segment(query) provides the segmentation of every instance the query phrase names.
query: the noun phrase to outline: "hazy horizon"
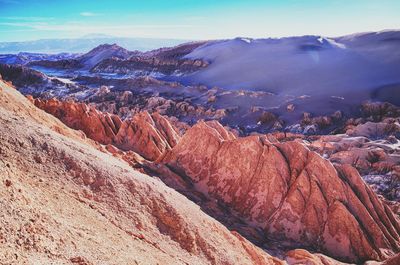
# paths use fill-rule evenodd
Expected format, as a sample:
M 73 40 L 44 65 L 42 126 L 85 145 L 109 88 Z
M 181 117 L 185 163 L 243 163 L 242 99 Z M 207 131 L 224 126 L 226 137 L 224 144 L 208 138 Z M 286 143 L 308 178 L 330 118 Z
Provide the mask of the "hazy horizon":
M 376 32 L 376 33 L 392 31 L 400 31 L 400 27 L 395 29 L 383 29 L 374 31 L 370 31 L 354 32 L 346 34 L 332 36 L 320 34 L 302 34 L 298 35 L 276 36 L 262 36 L 254 38 L 247 36 L 234 36 L 230 38 L 225 38 L 203 39 L 194 39 L 172 38 L 164 38 L 150 37 L 128 36 L 116 36 L 103 34 L 93 33 L 86 34 L 82 36 L 73 37 L 57 38 L 41 38 L 28 40 L 14 41 L 4 41 L 0 39 L 1 43 L 27 42 L 31 42 L 45 40 L 61 40 L 66 39 L 64 40 L 87 39 L 111 39 L 109 40 L 118 39 L 141 39 L 145 40 L 146 39 L 151 40 L 151 39 L 155 40 L 160 39 L 173 40 L 185 42 L 196 41 L 218 40 L 222 40 L 238 38 L 261 39 L 277 39 L 294 37 L 311 36 L 319 36 L 336 38 L 339 37 L 355 35 L 362 34 L 372 33 Z M 109 44 L 114 44 L 110 42 Z

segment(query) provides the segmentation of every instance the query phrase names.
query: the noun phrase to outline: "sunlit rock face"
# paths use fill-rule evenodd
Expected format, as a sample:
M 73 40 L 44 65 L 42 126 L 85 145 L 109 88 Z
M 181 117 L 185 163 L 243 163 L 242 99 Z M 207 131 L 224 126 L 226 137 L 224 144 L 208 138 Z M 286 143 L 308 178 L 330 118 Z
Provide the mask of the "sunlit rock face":
M 45 100 L 35 99 L 31 98 L 36 106 L 57 117 L 70 127 L 76 129 L 81 130 L 85 133 L 87 137 L 105 145 L 112 144 L 126 151 L 133 150 L 145 158 L 151 160 L 155 160 L 167 150 L 174 146 L 180 137 L 174 127 L 162 116 L 156 113 L 150 115 L 148 112 L 142 112 L 129 119 L 123 121 L 116 115 L 101 112 L 92 107 L 85 104 L 66 101 L 60 101 L 56 99 Z
M 170 149 L 175 146 L 180 137 L 174 127 L 162 116 L 156 113 L 151 115 L 147 112 L 143 112 L 136 115 L 130 120 L 124 121 L 115 139 L 116 146 L 117 146 L 124 150 L 132 150 L 151 160 L 155 160 L 162 155 L 165 151 Z
M 209 196 L 222 201 L 238 213 L 250 224 L 263 228 L 270 237 L 285 241 L 290 245 L 314 248 L 343 261 L 358 262 L 370 259 L 384 259 L 388 254 L 399 250 L 399 237 L 400 229 L 398 221 L 389 208 L 383 204 L 367 185 L 362 180 L 358 172 L 349 165 L 335 165 L 308 149 L 300 142 L 271 143 L 268 139 L 262 136 L 253 136 L 242 138 L 236 138 L 216 122 L 207 123 L 200 122 L 189 130 L 172 150 L 168 152 L 163 161 L 172 168 L 190 178 L 198 189 Z

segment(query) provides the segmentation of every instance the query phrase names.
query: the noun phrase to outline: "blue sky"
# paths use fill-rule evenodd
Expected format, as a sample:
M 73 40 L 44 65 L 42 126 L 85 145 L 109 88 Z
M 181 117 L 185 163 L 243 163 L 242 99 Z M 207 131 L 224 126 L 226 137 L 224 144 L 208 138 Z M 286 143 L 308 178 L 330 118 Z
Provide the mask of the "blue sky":
M 73 38 L 95 33 L 126 37 L 143 37 L 193 39 L 205 39 L 232 38 L 238 36 L 260 38 L 313 34 L 328 36 L 338 36 L 357 32 L 376 31 L 387 29 L 400 29 L 400 0 L 240 0 L 140 0 L 115 0 L 111 1 L 93 0 L 38 0 L 34 1 L 14 0 L 0 0 L 0 41 L 13 41 L 32 40 L 46 38 Z

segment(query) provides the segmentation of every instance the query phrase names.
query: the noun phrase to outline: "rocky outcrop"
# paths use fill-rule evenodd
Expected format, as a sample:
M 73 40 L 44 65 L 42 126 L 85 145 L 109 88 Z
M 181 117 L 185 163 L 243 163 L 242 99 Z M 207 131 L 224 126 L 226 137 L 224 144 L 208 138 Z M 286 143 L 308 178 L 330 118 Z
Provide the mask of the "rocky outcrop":
M 388 259 L 383 262 L 382 265 L 393 265 L 400 264 L 400 253 Z
M 389 103 L 385 102 L 384 103 L 380 102 L 366 102 L 361 105 L 361 112 L 364 118 L 367 118 L 373 121 L 381 121 L 386 118 L 391 117 L 399 117 L 400 115 L 400 109 L 399 107 Z
M 36 105 L 59 118 L 70 127 L 84 131 L 88 137 L 104 144 L 113 145 L 125 151 L 134 151 L 125 153 L 111 148 L 114 154 L 134 164 L 142 158 L 136 157 L 135 152 L 152 161 L 158 161 L 168 166 L 162 170 L 175 177 L 171 179 L 163 179 L 166 183 L 171 182 L 173 186 L 188 186 L 184 183 L 189 178 L 194 184 L 195 189 L 216 198 L 227 205 L 245 219 L 247 223 L 263 229 L 272 238 L 288 243 L 293 246 L 311 248 L 345 261 L 363 261 L 369 259 L 383 259 L 389 254 L 398 250 L 399 231 L 398 222 L 389 208 L 382 204 L 362 181 L 357 171 L 345 165 L 334 167 L 331 163 L 305 147 L 301 142 L 301 138 L 294 137 L 295 141 L 279 142 L 283 136 L 252 136 L 244 138 L 238 138 L 216 122 L 202 122 L 189 129 L 181 140 L 177 130 L 161 115 L 142 112 L 125 121 L 121 121 L 118 116 L 100 112 L 82 103 L 64 102 L 53 100 L 43 101 L 35 99 Z M 339 155 L 344 156 L 343 146 L 350 147 L 349 142 L 343 141 L 342 146 L 328 143 L 336 136 L 326 136 L 326 141 L 320 143 L 322 152 L 329 152 L 332 161 L 338 161 Z M 340 160 L 340 164 L 352 164 L 348 161 Z M 318 145 L 314 142 L 310 147 L 317 149 Z M 360 145 L 353 141 L 354 148 Z M 371 160 L 370 155 L 366 156 L 365 160 Z M 364 192 L 369 196 L 359 197 Z M 383 220 L 376 217 L 383 215 Z
M 162 59 L 170 60 L 175 59 L 179 59 L 190 53 L 197 48 L 207 43 L 207 41 L 193 41 L 195 42 L 191 42 L 185 43 L 172 47 L 161 48 L 143 53 L 144 57 L 156 57 Z
M 377 193 L 382 195 L 387 199 L 400 202 L 400 142 L 396 137 L 392 135 L 382 139 L 372 140 L 364 136 L 350 136 L 343 133 L 338 135 L 331 135 L 315 136 L 308 139 L 307 146 L 332 162 L 340 164 L 347 164 L 351 165 L 357 169 L 364 179 Z M 380 128 L 373 123 L 367 123 L 364 125 L 360 125 L 355 129 L 350 132 L 363 135 L 377 135 L 376 130 Z
M 29 62 L 27 65 L 30 66 L 39 66 L 47 68 L 62 69 L 79 69 L 83 67 L 84 66 L 79 60 L 75 59 L 63 59 L 59 60 L 55 60 L 57 61 L 51 60 L 42 60 Z
M 88 139 L 77 139 L 77 132 L 67 127 L 54 117 L 38 109 L 17 91 L 0 81 L 0 143 L 0 264 L 203 264 L 220 264 L 277 265 L 285 262 L 271 256 L 236 233 L 230 231 L 214 219 L 209 217 L 196 205 L 175 191 L 167 187 L 160 181 L 138 172 L 122 161 L 92 147 Z
M 143 112 L 136 115 L 131 119 L 123 122 L 114 140 L 115 145 L 124 150 L 133 150 L 149 160 L 155 160 L 161 156 L 166 150 L 170 150 L 177 142 L 180 137 L 175 129 L 167 119 L 157 113 L 151 115 L 147 112 Z
M 20 65 L 13 65 L 1 64 L 0 62 L 0 74 L 4 80 L 11 81 L 14 85 L 19 86 L 31 85 L 44 83 L 42 81 L 46 78 L 45 75 L 39 72 L 25 67 Z
M 163 154 L 167 150 L 171 149 L 177 142 L 180 137 L 176 130 L 167 119 L 157 113 L 150 114 L 147 112 L 140 113 L 129 119 L 123 121 L 116 115 L 100 112 L 93 107 L 83 103 L 77 103 L 69 101 L 60 101 L 56 99 L 44 100 L 30 98 L 36 106 L 42 109 L 58 118 L 71 128 L 83 131 L 87 137 L 105 145 L 112 144 L 125 151 L 131 150 L 150 160 L 155 160 Z
M 116 58 L 111 58 L 103 60 L 90 70 L 93 72 L 100 73 L 112 73 L 125 74 L 134 73 L 137 71 L 141 71 L 147 74 L 154 72 L 158 72 L 166 75 L 170 75 L 174 73 L 174 72 L 187 73 L 193 72 L 208 66 L 207 62 L 200 60 L 169 60 L 161 59 L 156 57 L 148 58 L 139 56 L 137 57 L 132 57 L 127 60 L 123 60 Z
M 0 63 L 18 65 L 24 65 L 30 62 L 42 60 L 46 60 L 53 61 L 67 59 L 72 59 L 78 56 L 78 54 L 70 53 L 62 53 L 52 54 L 38 53 L 22 52 L 18 52 L 20 53 L 10 54 L 2 54 L 0 57 Z
M 318 116 L 314 117 L 311 113 L 306 112 L 302 113 L 301 120 L 297 123 L 290 125 L 286 128 L 287 131 L 309 135 L 321 134 L 328 133 L 335 130 L 339 127 L 341 127 L 344 122 L 344 118 L 342 112 L 338 110 L 330 115 Z
M 400 226 L 399 221 L 385 204 L 381 202 L 373 192 L 362 180 L 358 172 L 349 165 L 333 165 L 316 153 L 309 150 L 300 142 L 271 143 L 265 136 L 255 136 L 236 138 L 216 122 L 210 123 L 201 122 L 188 130 L 176 146 L 164 157 L 163 162 L 169 167 L 194 182 L 196 188 L 211 197 L 221 201 L 240 214 L 248 224 L 264 229 L 268 236 L 292 246 L 311 248 L 343 261 L 358 262 L 370 259 L 381 260 L 399 251 Z
M 362 136 L 367 137 L 371 139 L 383 138 L 389 135 L 400 135 L 400 126 L 399 122 L 394 119 L 391 119 L 391 121 L 387 120 L 384 121 L 386 122 L 367 122 L 347 129 L 346 134 L 350 135 L 351 136 Z
M 12 65 L 0 64 L 0 74 L 3 78 L 5 80 L 12 83 L 19 91 L 25 95 L 33 95 L 37 97 L 47 98 L 48 99 L 54 97 L 60 98 L 67 97 L 72 97 L 73 94 L 89 88 L 78 85 L 67 79 L 60 78 L 54 77 L 50 77 L 40 72 L 22 65 Z
M 96 47 L 87 53 L 77 58 L 78 61 L 83 65 L 88 68 L 91 68 L 102 61 L 105 60 L 112 58 L 125 59 L 129 58 L 129 57 L 134 54 L 138 54 L 135 52 L 131 52 L 121 47 L 116 44 L 104 44 Z
M 98 46 L 86 53 L 75 58 L 56 60 L 39 60 L 30 62 L 28 65 L 35 66 L 40 66 L 48 68 L 63 69 L 80 69 L 82 68 L 89 69 L 104 60 L 112 58 L 126 59 L 133 55 L 138 53 L 136 52 L 132 52 L 125 49 L 115 44 L 103 44 Z
M 324 255 L 318 254 L 312 254 L 309 252 L 305 250 L 301 249 L 296 249 L 290 251 L 286 253 L 286 257 L 285 259 L 289 265 L 305 265 L 303 264 L 310 265 L 344 265 L 348 263 L 342 263 L 335 260 Z
M 89 138 L 103 144 L 111 144 L 113 141 L 122 123 L 118 116 L 100 112 L 94 108 L 82 103 L 77 103 L 70 101 L 60 101 L 56 99 L 44 100 L 30 98 L 37 107 L 58 118 L 71 128 L 83 131 L 87 136 Z
M 208 62 L 199 59 L 193 60 L 184 58 L 184 56 L 191 52 L 196 48 L 204 44 L 206 42 L 191 42 L 169 48 L 163 48 L 156 50 L 138 54 L 129 58 L 114 57 L 103 60 L 90 70 L 93 72 L 101 72 L 125 74 L 134 73 L 141 75 L 146 75 L 154 73 L 154 72 L 169 75 L 177 73 L 188 73 L 193 72 L 208 66 Z
M 268 238 L 276 240 L 289 247 L 306 247 L 347 262 L 359 262 L 371 259 L 382 260 L 399 250 L 399 223 L 389 207 L 382 203 L 360 177 L 357 171 L 348 165 L 333 165 L 314 152 L 307 149 L 302 142 L 302 137 L 293 136 L 294 141 L 279 142 L 287 136 L 262 136 L 256 135 L 240 139 L 217 122 L 201 122 L 188 130 L 181 140 L 176 130 L 167 119 L 158 114 L 141 113 L 126 121 L 121 121 L 117 116 L 100 112 L 85 104 L 53 100 L 45 101 L 31 99 L 36 105 L 64 121 L 67 125 L 83 130 L 88 137 L 107 145 L 107 150 L 135 166 L 136 162 L 143 164 L 142 158 L 138 157 L 135 152 L 149 160 L 156 161 L 166 176 L 161 178 L 167 183 L 187 189 L 193 183 L 194 191 L 199 191 L 227 206 L 250 226 L 263 229 Z M 135 151 L 125 153 L 113 148 L 110 144 L 126 151 Z M 329 145 L 324 145 L 323 150 L 329 150 Z M 146 164 L 148 168 L 158 166 Z M 312 259 L 320 259 L 310 254 Z

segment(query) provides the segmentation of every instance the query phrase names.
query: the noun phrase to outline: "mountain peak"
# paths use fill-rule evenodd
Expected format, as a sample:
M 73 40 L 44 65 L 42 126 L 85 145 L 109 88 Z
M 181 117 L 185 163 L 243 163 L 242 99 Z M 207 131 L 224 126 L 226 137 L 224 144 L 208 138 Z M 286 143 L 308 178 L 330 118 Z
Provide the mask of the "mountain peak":
M 91 68 L 103 60 L 108 59 L 114 57 L 122 59 L 126 59 L 130 57 L 132 54 L 132 52 L 114 43 L 115 44 L 102 44 L 89 51 L 88 53 L 82 55 L 79 59 L 86 67 Z
M 129 51 L 115 43 L 111 44 L 105 43 L 106 44 L 102 44 L 94 48 L 87 53 L 96 52 L 107 50 L 118 50 L 125 51 L 129 52 Z

